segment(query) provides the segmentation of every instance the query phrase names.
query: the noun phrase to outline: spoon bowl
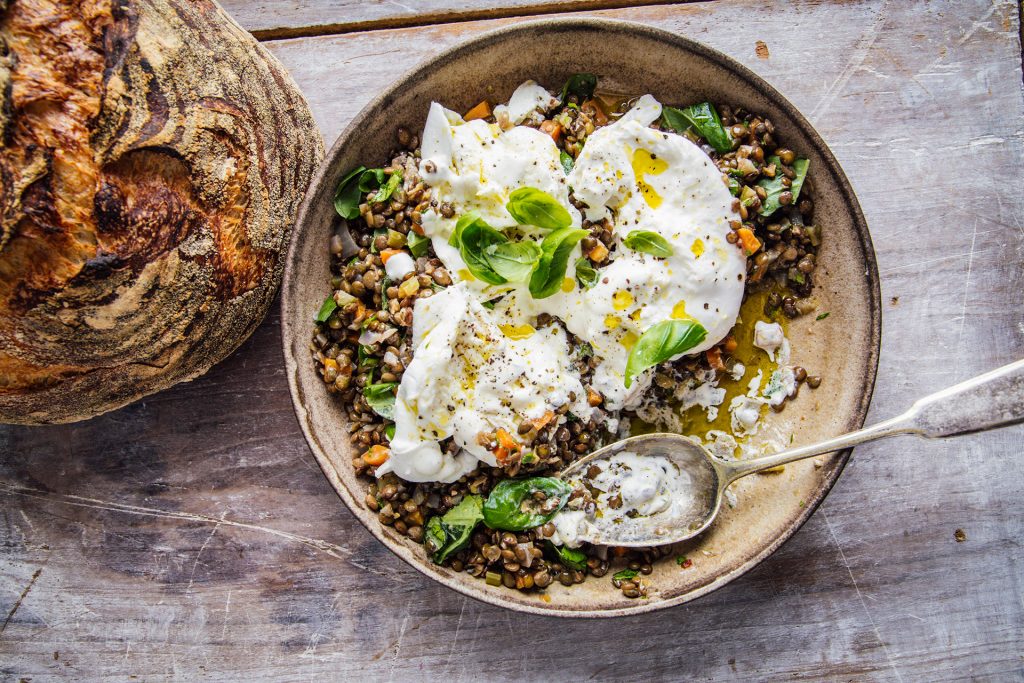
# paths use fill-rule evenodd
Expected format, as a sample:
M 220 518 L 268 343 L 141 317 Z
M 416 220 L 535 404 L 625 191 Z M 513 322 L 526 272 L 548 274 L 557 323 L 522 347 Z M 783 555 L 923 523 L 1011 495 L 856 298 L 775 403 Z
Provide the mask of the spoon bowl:
M 669 544 L 688 539 L 703 532 L 716 517 L 724 496 L 726 473 L 719 462 L 703 447 L 687 437 L 669 433 L 657 433 L 630 437 L 604 447 L 575 462 L 560 474 L 560 478 L 574 486 L 589 480 L 588 471 L 593 465 L 598 465 L 621 453 L 630 452 L 644 458 L 665 457 L 670 463 L 679 481 L 691 495 L 686 496 L 685 504 L 672 506 L 667 512 L 644 518 L 634 518 L 629 525 L 614 523 L 607 516 L 593 519 L 580 539 L 594 544 L 633 547 Z
M 734 481 L 750 474 L 889 436 L 909 434 L 930 438 L 942 438 L 1024 423 L 1024 360 L 1020 360 L 920 399 L 905 413 L 872 426 L 811 445 L 786 450 L 774 455 L 748 460 L 723 460 L 715 458 L 708 450 L 688 437 L 667 433 L 634 436 L 606 446 L 575 462 L 560 473 L 560 477 L 575 488 L 585 486 L 603 493 L 607 501 L 618 499 L 618 508 L 605 515 L 599 504 L 580 526 L 576 539 L 596 544 L 638 547 L 673 544 L 697 536 L 712 524 L 720 510 L 725 491 Z M 628 464 L 615 481 L 617 493 L 610 490 L 606 481 L 596 481 L 606 469 L 617 467 L 612 459 L 630 453 L 640 458 L 663 458 L 668 464 L 662 467 L 657 493 L 648 487 L 648 498 L 661 491 L 672 498 L 672 503 L 649 514 L 619 514 L 618 509 L 629 506 L 622 477 L 650 475 L 639 468 L 634 471 Z

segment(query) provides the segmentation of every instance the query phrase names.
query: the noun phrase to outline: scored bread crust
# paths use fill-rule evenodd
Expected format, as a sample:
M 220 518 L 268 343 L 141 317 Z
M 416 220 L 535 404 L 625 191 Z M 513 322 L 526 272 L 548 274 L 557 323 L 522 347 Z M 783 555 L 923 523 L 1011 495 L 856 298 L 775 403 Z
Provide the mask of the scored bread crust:
M 298 206 L 323 154 L 323 142 L 304 99 L 283 67 L 212 0 L 0 0 L 0 399 L 0 422 L 31 424 L 69 422 L 97 415 L 201 374 L 237 348 L 262 320 L 279 284 L 290 231 Z

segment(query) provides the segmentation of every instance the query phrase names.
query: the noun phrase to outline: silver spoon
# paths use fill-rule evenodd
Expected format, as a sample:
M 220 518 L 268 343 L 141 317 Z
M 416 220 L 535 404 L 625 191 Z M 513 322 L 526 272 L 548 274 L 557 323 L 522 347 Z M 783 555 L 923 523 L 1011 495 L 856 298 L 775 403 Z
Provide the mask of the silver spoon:
M 909 434 L 930 438 L 943 438 L 982 431 L 1024 422 L 1024 360 L 1020 360 L 920 399 L 907 412 L 878 424 L 815 444 L 786 450 L 774 455 L 750 460 L 726 461 L 715 458 L 706 448 L 681 435 L 664 433 L 631 437 L 604 447 L 577 461 L 560 473 L 561 478 L 571 483 L 588 482 L 587 472 L 593 464 L 602 469 L 602 461 L 622 452 L 631 452 L 641 456 L 661 456 L 669 460 L 669 471 L 674 471 L 679 483 L 689 491 L 686 504 L 673 506 L 665 512 L 629 519 L 627 524 L 610 522 L 611 515 L 592 517 L 577 539 L 597 544 L 636 547 L 669 544 L 695 537 L 710 526 L 720 510 L 725 491 L 730 484 L 745 476 L 781 465 L 890 436 Z

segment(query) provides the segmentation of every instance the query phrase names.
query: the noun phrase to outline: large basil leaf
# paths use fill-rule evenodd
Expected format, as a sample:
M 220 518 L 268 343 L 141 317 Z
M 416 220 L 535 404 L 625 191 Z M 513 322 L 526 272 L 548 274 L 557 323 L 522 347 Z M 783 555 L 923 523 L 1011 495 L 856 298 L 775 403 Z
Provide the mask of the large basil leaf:
M 596 75 L 587 73 L 578 73 L 570 77 L 564 85 L 560 95 L 560 102 L 564 105 L 570 95 L 575 95 L 580 103 L 591 98 L 596 88 L 598 79 Z
M 542 242 L 541 247 L 542 254 L 534 270 L 529 282 L 529 289 L 533 297 L 538 299 L 547 298 L 561 289 L 567 267 L 570 254 L 578 242 L 589 234 L 586 230 L 567 227 L 548 234 Z
M 624 245 L 633 250 L 653 255 L 657 257 L 667 258 L 672 255 L 674 251 L 670 243 L 663 237 L 654 231 L 634 230 L 629 233 L 623 241 Z
M 327 322 L 331 315 L 338 306 L 333 296 L 328 296 L 323 303 L 315 317 L 315 321 L 321 323 Z
M 361 201 L 361 192 L 359 186 L 359 181 L 366 170 L 365 166 L 359 166 L 344 176 L 338 184 L 334 198 L 334 207 L 340 216 L 348 220 L 353 220 L 359 217 L 359 205 Z
M 708 102 L 704 102 L 681 109 L 670 107 L 663 107 L 662 121 L 665 125 L 679 133 L 683 133 L 686 129 L 691 127 L 713 147 L 717 152 L 722 153 L 730 151 L 732 147 L 732 138 L 722 124 L 719 116 L 713 105 Z
M 485 249 L 486 258 L 490 266 L 496 273 L 510 282 L 522 282 L 527 280 L 530 276 L 534 267 L 540 258 L 542 253 L 541 249 L 535 242 L 527 240 L 519 242 L 508 242 L 493 244 Z
M 776 155 L 768 158 L 768 164 L 775 164 L 777 169 L 775 178 L 770 179 L 764 178 L 756 184 L 765 189 L 767 196 L 762 202 L 759 214 L 766 217 L 771 215 L 780 208 L 779 197 L 782 193 L 788 190 L 792 193 L 792 200 L 791 204 L 795 204 L 797 200 L 808 170 L 809 160 L 804 158 L 799 158 L 794 161 L 792 167 L 796 175 L 788 189 L 782 183 L 781 160 Z
M 546 524 L 565 504 L 572 490 L 570 486 L 560 479 L 552 477 L 535 477 L 523 479 L 506 479 L 499 482 L 491 492 L 483 506 L 483 520 L 489 528 L 512 531 L 522 531 Z M 547 496 L 544 501 L 535 500 L 534 494 L 538 492 L 542 492 Z M 556 500 L 555 504 L 550 503 L 551 498 Z
M 473 531 L 477 524 L 484 519 L 482 511 L 483 503 L 482 497 L 477 495 L 468 495 L 458 504 L 442 516 L 436 516 L 428 520 L 425 530 L 425 545 L 435 563 L 441 564 L 452 555 L 468 545 Z
M 630 387 L 634 378 L 645 370 L 697 346 L 706 339 L 707 331 L 700 323 L 692 320 L 667 320 L 658 323 L 646 330 L 632 348 L 627 360 L 624 381 L 626 388 Z
M 364 387 L 363 392 L 366 402 L 374 412 L 386 419 L 394 420 L 394 408 L 395 404 L 397 383 L 389 382 L 390 383 L 369 384 Z
M 555 230 L 569 226 L 572 221 L 569 212 L 550 194 L 541 190 L 530 187 L 522 187 L 512 192 L 506 205 L 506 209 L 519 224 L 530 225 L 551 230 Z
M 458 221 L 449 243 L 459 249 L 460 254 L 469 271 L 477 278 L 492 285 L 504 284 L 507 280 L 495 271 L 489 262 L 486 250 L 490 246 L 508 242 L 507 236 L 490 226 L 474 211 L 463 215 Z
M 593 266 L 588 258 L 584 256 L 578 259 L 575 263 L 575 273 L 577 281 L 582 289 L 588 289 L 594 286 L 597 282 L 599 278 L 598 272 Z

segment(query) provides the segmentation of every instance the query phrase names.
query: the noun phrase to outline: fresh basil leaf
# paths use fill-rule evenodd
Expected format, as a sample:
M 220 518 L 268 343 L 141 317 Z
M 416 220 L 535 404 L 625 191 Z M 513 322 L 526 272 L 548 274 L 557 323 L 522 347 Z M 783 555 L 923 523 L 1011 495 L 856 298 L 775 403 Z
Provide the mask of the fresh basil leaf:
M 597 283 L 599 276 L 597 271 L 588 258 L 584 256 L 578 259 L 575 263 L 575 273 L 577 281 L 582 289 L 588 289 L 592 287 Z
M 387 182 L 381 185 L 377 193 L 371 201 L 375 203 L 381 203 L 389 200 L 400 185 L 402 181 L 402 174 L 396 171 L 388 178 Z
M 385 171 L 381 168 L 365 170 L 359 178 L 359 191 L 366 193 L 378 188 L 385 183 Z
M 361 195 L 359 187 L 359 181 L 366 170 L 365 166 L 358 166 L 343 177 L 337 187 L 334 197 L 334 207 L 339 216 L 348 220 L 354 220 L 360 216 L 359 207 L 361 200 Z
M 572 569 L 581 570 L 586 569 L 588 556 L 582 551 L 578 549 L 555 545 L 551 541 L 547 541 L 547 547 L 554 558 L 563 565 Z
M 375 367 L 379 361 L 376 357 L 370 355 L 365 345 L 359 344 L 357 352 L 357 365 L 359 370 L 369 369 Z
M 587 73 L 578 73 L 570 77 L 564 85 L 560 95 L 560 101 L 564 106 L 569 96 L 574 95 L 582 102 L 591 98 L 596 88 L 598 79 L 596 75 Z
M 328 296 L 323 303 L 315 317 L 315 321 L 321 323 L 327 322 L 331 315 L 338 307 L 336 302 L 333 296 Z
M 634 230 L 629 233 L 623 241 L 624 245 L 632 250 L 650 254 L 657 257 L 667 258 L 672 255 L 674 251 L 670 243 L 662 236 L 652 231 L 638 230 Z
M 640 573 L 636 570 L 628 569 L 624 569 L 614 574 L 612 578 L 615 580 L 623 581 L 630 580 L 636 578 Z
M 560 150 L 560 162 L 563 169 L 567 176 L 571 172 L 574 166 L 574 161 L 573 157 L 563 150 Z
M 728 179 L 728 188 L 730 192 L 733 196 L 738 196 L 741 190 L 741 183 L 734 177 L 730 176 Z
M 442 516 L 435 516 L 428 520 L 425 531 L 425 545 L 435 563 L 440 564 L 447 560 L 450 556 L 468 546 L 473 531 L 479 522 L 483 520 L 483 498 L 478 495 L 468 495 L 458 504 Z
M 386 438 L 390 441 L 394 439 L 395 434 L 396 430 L 396 426 L 393 422 L 385 427 L 385 434 Z
M 590 234 L 586 230 L 567 227 L 549 233 L 541 243 L 542 254 L 534 270 L 529 282 L 529 289 L 533 297 L 539 299 L 546 298 L 557 292 L 561 287 L 564 279 L 569 257 L 573 249 L 580 240 Z
M 493 271 L 510 282 L 522 282 L 529 278 L 542 253 L 540 248 L 535 242 L 527 240 L 519 242 L 506 242 L 489 245 L 485 250 L 487 260 Z
M 693 128 L 697 134 L 703 138 L 719 153 L 729 152 L 732 148 L 732 138 L 722 124 L 719 116 L 713 105 L 708 102 L 704 102 L 681 109 L 670 107 L 663 107 L 662 123 L 679 133 L 683 133 L 687 128 Z
M 626 388 L 630 387 L 634 378 L 649 368 L 653 367 L 698 345 L 706 338 L 707 330 L 698 322 L 691 320 L 667 320 L 655 324 L 643 333 L 630 352 L 626 364 L 624 381 Z
M 535 477 L 523 479 L 504 479 L 497 484 L 483 504 L 483 519 L 486 525 L 492 529 L 512 531 L 522 531 L 546 524 L 565 504 L 573 489 L 561 479 L 551 477 Z M 546 500 L 538 501 L 533 495 L 538 492 L 546 494 Z
M 425 255 L 431 242 L 430 238 L 411 231 L 407 235 L 407 245 L 414 258 L 418 258 Z
M 394 407 L 396 398 L 395 393 L 398 384 L 393 382 L 388 383 L 370 384 L 364 387 L 363 394 L 367 403 L 373 411 L 386 419 L 394 420 Z
M 504 284 L 507 280 L 495 271 L 490 265 L 486 251 L 487 247 L 508 242 L 508 238 L 503 234 L 490 226 L 474 211 L 463 215 L 458 221 L 449 243 L 458 248 L 463 261 L 472 275 L 485 282 L 494 285 Z
M 768 164 L 775 164 L 777 169 L 775 177 L 770 179 L 766 178 L 761 179 L 757 184 L 765 190 L 767 197 L 762 202 L 759 214 L 766 217 L 772 215 L 782 206 L 779 202 L 779 196 L 787 190 L 792 193 L 792 200 L 791 205 L 796 204 L 801 189 L 809 166 L 809 160 L 802 158 L 795 159 L 792 167 L 796 175 L 788 189 L 782 183 L 784 176 L 781 170 L 782 162 L 776 155 L 768 158 Z
M 532 187 L 523 187 L 511 192 L 506 208 L 515 220 L 522 225 L 531 225 L 550 230 L 555 230 L 568 227 L 572 221 L 570 214 L 555 198 L 546 192 Z

